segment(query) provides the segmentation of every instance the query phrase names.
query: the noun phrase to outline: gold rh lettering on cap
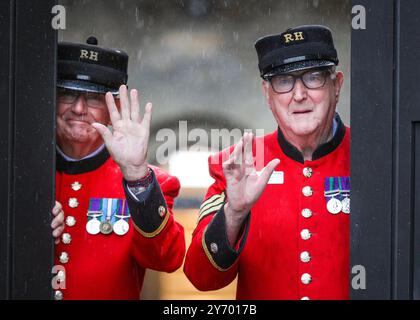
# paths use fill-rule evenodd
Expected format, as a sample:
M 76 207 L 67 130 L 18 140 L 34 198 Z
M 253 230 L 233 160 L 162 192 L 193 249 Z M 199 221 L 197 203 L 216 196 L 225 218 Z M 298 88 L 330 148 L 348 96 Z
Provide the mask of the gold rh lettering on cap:
M 89 59 L 94 61 L 98 61 L 98 52 L 92 51 L 91 50 Z
M 285 34 L 284 33 L 285 42 L 286 44 L 290 42 L 300 41 L 304 40 L 304 36 L 303 32 L 296 32 L 292 34 L 291 33 Z
M 81 54 L 80 58 L 83 59 L 89 59 L 89 55 L 88 57 L 89 52 L 86 50 L 81 50 Z
M 95 51 L 80 50 L 82 51 L 81 52 L 80 59 L 88 59 L 94 61 L 98 61 L 98 55 L 99 53 Z
M 304 40 L 303 32 L 296 32 L 294 33 L 295 39 L 295 41 Z
M 286 34 L 284 35 L 285 41 L 285 43 L 290 43 L 288 42 L 294 41 L 293 36 L 292 34 Z

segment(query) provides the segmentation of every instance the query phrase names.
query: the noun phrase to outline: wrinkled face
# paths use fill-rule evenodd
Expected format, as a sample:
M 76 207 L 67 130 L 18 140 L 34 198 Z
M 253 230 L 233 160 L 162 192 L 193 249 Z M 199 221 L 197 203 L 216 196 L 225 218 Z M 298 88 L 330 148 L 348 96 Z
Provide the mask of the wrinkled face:
M 303 79 L 296 78 L 294 86 L 290 92 L 282 93 L 275 92 L 273 88 L 274 83 L 274 79 L 269 83 L 263 80 L 263 90 L 267 99 L 270 108 L 276 120 L 286 137 L 305 137 L 325 134 L 325 131 L 331 128 L 332 121 L 339 98 L 340 91 L 343 81 L 343 75 L 340 71 L 333 74 L 325 73 L 325 84 L 318 88 L 314 89 L 309 89 L 304 85 L 303 80 L 308 82 L 314 81 L 311 75 L 307 76 Z M 308 70 L 292 73 L 290 75 L 298 76 L 308 72 Z M 286 79 L 279 79 L 283 82 L 276 84 L 281 86 Z
M 57 127 L 56 131 L 57 135 L 57 144 L 61 147 L 63 143 L 72 143 L 76 144 L 83 143 L 88 143 L 92 144 L 99 143 L 102 139 L 100 135 L 90 124 L 97 122 L 106 125 L 110 123 L 109 115 L 104 94 L 91 93 L 87 93 L 64 89 L 58 89 L 57 94 L 57 113 L 56 115 Z

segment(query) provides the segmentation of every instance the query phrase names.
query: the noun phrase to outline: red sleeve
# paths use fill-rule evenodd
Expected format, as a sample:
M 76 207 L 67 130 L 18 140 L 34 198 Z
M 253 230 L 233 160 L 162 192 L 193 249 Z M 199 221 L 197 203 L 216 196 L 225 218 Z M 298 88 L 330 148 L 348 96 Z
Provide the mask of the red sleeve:
M 226 182 L 223 174 L 222 163 L 227 160 L 227 155 L 231 153 L 232 148 L 209 158 L 209 172 L 215 181 L 208 190 L 200 208 L 198 225 L 193 233 L 192 242 L 188 250 L 184 266 L 184 272 L 188 278 L 196 288 L 203 291 L 220 289 L 231 283 L 236 278 L 238 267 L 238 259 L 230 259 L 226 264 L 222 263 L 225 256 L 234 254 L 230 249 L 226 249 L 223 244 L 227 239 L 223 239 L 223 235 L 226 231 L 221 227 L 215 232 L 222 236 L 219 242 L 210 242 L 206 237 L 206 231 L 216 216 L 222 212 L 225 201 L 225 194 Z M 219 259 L 215 259 L 218 255 Z

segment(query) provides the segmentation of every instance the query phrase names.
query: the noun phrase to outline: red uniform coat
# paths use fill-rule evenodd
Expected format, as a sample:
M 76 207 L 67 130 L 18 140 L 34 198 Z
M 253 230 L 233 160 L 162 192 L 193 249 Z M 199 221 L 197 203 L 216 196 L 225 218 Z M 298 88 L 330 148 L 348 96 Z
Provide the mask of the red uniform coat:
M 86 230 L 88 205 L 91 198 L 110 198 L 125 199 L 122 174 L 118 166 L 105 152 L 93 159 L 83 160 L 76 170 L 69 170 L 79 174 L 70 174 L 63 171 L 57 171 L 56 178 L 56 199 L 62 204 L 66 218 L 74 217 L 77 223 L 73 226 L 66 226 L 64 232 L 71 236 L 71 244 L 61 243 L 55 247 L 55 264 L 65 268 L 65 289 L 60 289 L 64 299 L 139 299 L 146 268 L 162 271 L 173 272 L 181 266 L 185 251 L 184 232 L 182 226 L 174 220 L 171 210 L 180 187 L 178 180 L 156 167 L 152 167 L 165 199 L 167 207 L 167 211 L 143 212 L 139 215 L 159 215 L 163 218 L 161 225 L 153 232 L 145 233 L 133 223 L 133 216 L 129 220 L 130 229 L 127 234 L 120 236 L 114 233 L 107 235 L 91 235 Z M 67 263 L 60 262 L 59 257 L 63 252 L 67 253 L 69 258 Z
M 324 182 L 327 177 L 349 177 L 350 165 L 349 161 L 350 132 L 339 119 L 339 127 L 332 141 L 318 148 L 312 161 L 304 161 L 300 152 L 286 141 L 280 131 L 257 139 L 257 146 L 263 144 L 263 150 L 257 157 L 265 156 L 259 170 L 276 157 L 282 160 L 275 170 L 284 172 L 284 182 L 280 184 L 282 178 L 277 175 L 277 184 L 268 184 L 261 197 L 251 210 L 250 217 L 242 237 L 239 250 L 235 251 L 228 244 L 224 227 L 225 180 L 222 168 L 222 153 L 210 158 L 210 174 L 215 180 L 214 184 L 209 188 L 200 211 L 199 222 L 193 234 L 193 240 L 188 250 L 184 267 L 184 271 L 192 283 L 200 290 L 216 290 L 228 285 L 238 274 L 237 299 L 349 299 L 349 215 L 342 212 L 335 215 L 327 211 L 324 193 Z M 304 196 L 303 187 L 311 187 L 312 195 Z M 309 168 L 313 170 L 309 177 L 305 176 Z M 225 152 L 232 153 L 232 147 Z M 256 148 L 254 141 L 254 157 Z

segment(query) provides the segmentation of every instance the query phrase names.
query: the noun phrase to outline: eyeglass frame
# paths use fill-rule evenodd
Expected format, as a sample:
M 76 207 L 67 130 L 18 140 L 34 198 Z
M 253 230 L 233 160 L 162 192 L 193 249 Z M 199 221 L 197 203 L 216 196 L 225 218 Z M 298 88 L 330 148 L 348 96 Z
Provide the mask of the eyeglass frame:
M 85 99 L 86 103 L 89 107 L 96 108 L 106 108 L 106 106 L 105 93 L 98 92 L 82 91 L 71 89 L 59 87 L 57 87 L 57 101 L 64 104 L 71 105 L 73 104 L 80 99 L 81 95 Z M 85 95 L 94 95 L 99 96 L 102 98 L 100 99 L 95 99 L 101 102 L 101 106 L 97 105 L 93 105 L 89 104 L 88 99 Z M 71 102 L 69 101 L 60 101 L 60 97 L 66 92 L 69 92 L 73 94 L 71 95 L 77 96 Z M 119 99 L 119 95 L 114 95 L 114 98 Z
M 335 66 L 331 67 L 317 68 L 312 68 L 308 70 L 303 70 L 305 71 L 298 75 L 294 75 L 291 73 L 282 73 L 271 75 L 265 76 L 264 79 L 269 83 L 273 90 L 276 94 L 283 94 L 290 93 L 295 88 L 296 82 L 299 79 L 305 87 L 306 88 L 310 90 L 314 90 L 319 89 L 324 87 L 329 74 L 330 79 L 334 80 L 335 79 L 336 71 Z M 290 90 L 282 92 L 275 91 L 272 81 L 273 78 L 279 76 L 285 76 L 285 75 L 294 77 L 293 78 L 293 85 Z M 316 72 L 318 71 L 322 71 L 325 75 L 323 84 L 320 86 L 315 88 L 311 88 L 307 86 L 303 79 L 303 76 L 311 72 Z

